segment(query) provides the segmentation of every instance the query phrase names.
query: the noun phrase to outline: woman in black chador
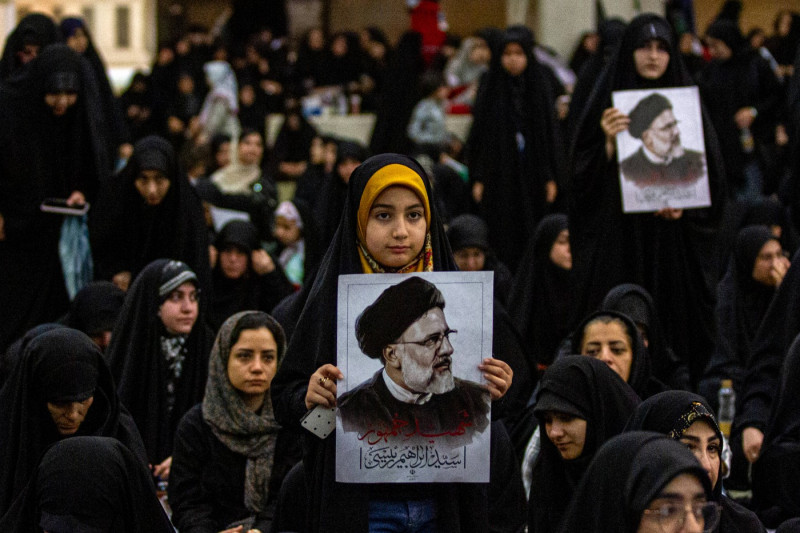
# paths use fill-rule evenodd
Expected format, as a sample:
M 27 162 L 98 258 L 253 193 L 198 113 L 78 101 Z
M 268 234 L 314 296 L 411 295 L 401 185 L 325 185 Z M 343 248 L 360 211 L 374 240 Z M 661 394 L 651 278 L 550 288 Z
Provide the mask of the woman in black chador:
M 67 532 L 148 533 L 172 533 L 174 530 L 157 497 L 147 470 L 130 451 L 114 439 L 92 436 L 69 439 L 55 445 L 44 454 L 25 491 L 12 508 L 0 521 L 0 530 L 20 533 Z
M 507 29 L 500 44 L 492 53 L 490 68 L 481 81 L 473 111 L 474 120 L 467 144 L 467 156 L 473 187 L 473 197 L 480 204 L 489 226 L 489 238 L 500 259 L 515 272 L 528 240 L 533 235 L 536 225 L 545 213 L 547 203 L 555 200 L 556 166 L 555 155 L 554 98 L 545 69 L 533 57 L 533 38 L 531 32 L 522 26 Z
M 729 261 L 727 273 L 718 285 L 716 313 L 717 327 L 717 343 L 712 357 L 701 381 L 699 392 L 709 399 L 712 406 L 716 406 L 715 399 L 722 379 L 732 379 L 734 390 L 742 392 L 744 383 L 746 366 L 753 347 L 754 340 L 769 307 L 789 265 L 789 261 L 784 257 L 781 245 L 767 226 L 747 226 L 739 232 Z
M 28 481 L 44 451 L 55 442 L 81 435 L 107 436 L 117 439 L 133 453 L 142 465 L 146 464 L 144 445 L 133 420 L 120 403 L 108 366 L 101 352 L 88 336 L 76 330 L 60 326 L 55 327 L 31 339 L 18 360 L 7 384 L 0 392 L 0 401 L 3 406 L 0 416 L 0 515 L 4 514 Z
M 800 501 L 797 496 L 800 492 L 800 401 L 797 393 L 800 383 L 800 337 L 796 337 L 788 352 L 782 368 L 780 386 L 765 433 L 762 448 L 758 459 L 753 465 L 753 506 L 767 527 L 775 527 L 783 521 L 795 517 L 800 517 Z
M 198 290 L 197 277 L 186 264 L 179 261 L 160 259 L 148 264 L 134 282 L 129 291 L 112 336 L 112 340 L 106 354 L 122 402 L 129 410 L 142 436 L 146 449 L 148 462 L 153 466 L 154 474 L 164 479 L 168 478 L 175 430 L 180 419 L 191 407 L 202 400 L 208 369 L 208 358 L 213 340 L 213 333 L 205 322 L 205 304 Z
M 67 310 L 68 301 L 58 247 L 64 216 L 40 212 L 40 205 L 46 198 L 59 198 L 73 204 L 93 203 L 99 179 L 110 166 L 106 141 L 99 132 L 98 121 L 102 119 L 95 89 L 82 59 L 64 44 L 54 44 L 49 46 L 18 75 L 0 88 L 0 281 L 0 351 L 34 325 L 56 319 Z
M 168 257 L 186 262 L 197 275 L 202 288 L 208 290 L 210 281 L 210 272 L 207 235 L 202 205 L 194 190 L 181 172 L 174 150 L 169 142 L 159 136 L 150 136 L 136 142 L 132 156 L 120 173 L 106 179 L 90 221 L 91 234 L 96 276 L 102 279 L 108 279 L 125 289 L 149 262 L 162 257 Z
M 568 323 L 572 309 L 571 268 L 572 264 L 569 240 L 568 219 L 564 214 L 553 214 L 546 217 L 540 222 L 534 235 L 527 246 L 510 295 L 508 308 L 517 329 L 523 338 L 531 368 L 538 366 L 543 369 L 553 362 L 560 342 L 569 334 Z
M 721 505 L 721 518 L 718 527 L 712 530 L 716 533 L 761 533 L 765 531 L 764 527 L 753 512 L 740 505 L 723 494 L 723 436 L 709 403 L 701 396 L 685 391 L 665 391 L 646 400 L 636 409 L 626 427 L 626 432 L 642 430 L 662 433 L 688 447 L 699 461 L 708 474 L 712 489 L 711 499 Z
M 630 119 L 611 105 L 611 91 L 687 86 L 692 82 L 681 61 L 672 30 L 667 22 L 657 15 L 645 14 L 634 19 L 627 28 L 615 56 L 611 57 L 579 121 L 572 148 L 569 193 L 570 236 L 572 248 L 576 301 L 574 321 L 596 309 L 611 288 L 624 282 L 640 284 L 652 295 L 664 324 L 665 336 L 679 358 L 689 363 L 692 378 L 696 383 L 713 348 L 713 293 L 710 279 L 713 267 L 715 230 L 723 205 L 721 162 L 713 129 L 707 120 L 703 120 L 712 204 L 710 208 L 689 211 L 665 209 L 655 213 L 623 214 L 622 210 L 616 149 L 616 135 L 627 129 Z
M 660 433 L 637 431 L 619 435 L 610 440 L 600 449 L 585 475 L 569 507 L 559 533 L 581 533 L 636 532 L 650 533 L 672 531 L 699 533 L 703 531 L 713 531 L 719 520 L 718 504 L 710 502 L 712 490 L 706 473 L 691 452 L 681 445 Z
M 565 356 L 556 361 L 543 375 L 534 412 L 539 422 L 540 453 L 532 466 L 528 522 L 530 531 L 536 533 L 548 533 L 557 531 L 576 488 L 598 449 L 609 439 L 622 431 L 628 418 L 640 401 L 634 390 L 621 379 L 604 362 L 583 356 Z

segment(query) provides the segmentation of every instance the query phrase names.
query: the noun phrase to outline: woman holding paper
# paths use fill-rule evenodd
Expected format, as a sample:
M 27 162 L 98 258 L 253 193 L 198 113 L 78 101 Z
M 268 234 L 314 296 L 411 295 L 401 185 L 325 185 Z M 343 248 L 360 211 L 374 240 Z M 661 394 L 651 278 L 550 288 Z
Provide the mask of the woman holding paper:
M 616 55 L 611 57 L 592 96 L 582 112 L 572 145 L 569 219 L 576 301 L 573 323 L 598 307 L 608 290 L 622 283 L 637 283 L 650 292 L 664 321 L 667 338 L 680 358 L 689 363 L 693 382 L 698 379 L 713 348 L 712 273 L 714 242 L 723 200 L 721 161 L 713 128 L 704 120 L 706 155 L 712 203 L 710 207 L 688 211 L 666 208 L 654 213 L 623 214 L 616 148 L 616 136 L 629 128 L 632 119 L 611 105 L 611 92 L 621 90 L 690 86 L 692 82 L 682 63 L 673 32 L 668 23 L 658 15 L 646 14 L 634 19 L 626 29 Z

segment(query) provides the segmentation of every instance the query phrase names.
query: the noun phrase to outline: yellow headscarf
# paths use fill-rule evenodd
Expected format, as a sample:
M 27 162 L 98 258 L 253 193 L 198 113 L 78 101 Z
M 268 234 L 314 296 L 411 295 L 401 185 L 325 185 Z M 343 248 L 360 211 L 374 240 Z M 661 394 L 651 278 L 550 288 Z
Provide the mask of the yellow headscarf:
M 380 169 L 371 176 L 361 196 L 357 216 L 357 229 L 359 244 L 359 254 L 363 272 L 368 273 L 399 272 L 399 273 L 412 272 L 433 271 L 433 266 L 430 231 L 430 205 L 426 189 L 423 180 L 415 171 L 408 167 L 400 164 L 390 164 Z M 366 250 L 366 228 L 369 217 L 370 210 L 374 202 L 383 191 L 392 186 L 401 186 L 409 189 L 417 195 L 423 203 L 424 207 L 427 232 L 424 246 L 419 256 L 409 264 L 396 270 L 389 270 L 375 261 Z

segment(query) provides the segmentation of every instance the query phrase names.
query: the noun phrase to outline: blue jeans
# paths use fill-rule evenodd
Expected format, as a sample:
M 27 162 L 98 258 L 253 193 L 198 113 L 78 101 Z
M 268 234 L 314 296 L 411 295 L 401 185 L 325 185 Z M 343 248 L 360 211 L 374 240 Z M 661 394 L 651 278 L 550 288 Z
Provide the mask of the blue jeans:
M 436 518 L 437 512 L 435 499 L 401 501 L 393 500 L 370 500 L 368 517 L 370 533 L 437 533 Z

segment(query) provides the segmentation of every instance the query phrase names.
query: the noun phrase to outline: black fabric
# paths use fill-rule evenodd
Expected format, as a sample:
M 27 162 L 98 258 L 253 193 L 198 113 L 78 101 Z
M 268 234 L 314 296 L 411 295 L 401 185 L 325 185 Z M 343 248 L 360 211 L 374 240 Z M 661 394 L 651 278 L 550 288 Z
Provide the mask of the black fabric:
M 4 81 L 20 74 L 25 67 L 16 56 L 16 53 L 22 50 L 27 43 L 39 46 L 39 54 L 46 47 L 59 41 L 61 36 L 58 28 L 50 17 L 41 13 L 31 13 L 20 20 L 17 26 L 7 38 L 0 63 L 0 80 Z
M 482 270 L 494 272 L 494 296 L 503 306 L 508 306 L 509 300 L 513 285 L 513 275 L 507 266 L 497 258 L 488 241 L 488 226 L 485 221 L 476 215 L 468 214 L 461 214 L 452 219 L 448 225 L 447 234 L 452 250 L 457 253 L 461 248 L 473 247 L 480 248 L 484 253 L 484 265 Z M 441 191 L 437 181 L 437 191 Z
M 0 516 L 7 511 L 12 501 L 22 490 L 35 468 L 42 454 L 49 445 L 63 439 L 47 409 L 47 401 L 82 401 L 93 395 L 94 400 L 76 434 L 113 437 L 130 449 L 144 466 L 146 459 L 142 440 L 132 420 L 120 403 L 108 365 L 99 350 L 84 333 L 65 327 L 57 327 L 31 338 L 25 347 L 22 358 L 18 360 L 7 384 L 0 392 L 0 473 Z
M 738 396 L 737 412 L 734 429 L 734 437 L 738 430 L 747 427 L 755 427 L 764 430 L 769 420 L 772 407 L 781 380 L 780 373 L 787 353 L 796 336 L 800 331 L 800 299 L 796 298 L 800 290 L 800 251 L 792 257 L 792 262 L 767 311 L 752 343 L 752 348 L 748 358 L 742 394 Z
M 628 422 L 625 431 L 653 431 L 668 435 L 678 441 L 681 435 L 669 435 L 682 423 L 681 418 L 692 410 L 692 405 L 700 403 L 709 414 L 713 412 L 712 407 L 702 396 L 684 391 L 667 391 L 650 397 L 639 405 Z M 712 489 L 712 499 L 722 504 L 720 523 L 714 531 L 719 532 L 763 533 L 765 529 L 755 514 L 722 494 L 723 480 L 723 463 L 720 455 L 720 462 L 716 485 Z M 723 437 L 715 418 L 712 414 L 710 416 L 695 418 L 689 422 L 704 420 L 715 432 L 721 445 Z
M 570 141 L 580 118 L 593 91 L 595 84 L 610 58 L 615 57 L 615 50 L 624 32 L 626 25 L 622 20 L 614 18 L 602 21 L 599 25 L 598 32 L 600 36 L 599 53 L 594 54 L 586 63 L 581 70 L 575 72 L 578 77 L 570 100 L 569 111 L 567 119 L 567 139 Z
M 68 302 L 58 250 L 58 245 L 63 216 L 41 212 L 40 205 L 45 198 L 67 199 L 73 191 L 81 191 L 89 202 L 93 202 L 100 179 L 110 164 L 107 147 L 100 125 L 102 119 L 95 88 L 89 78 L 88 65 L 66 45 L 54 44 L 46 48 L 19 76 L 0 87 L 0 210 L 4 219 L 5 241 L 0 242 L 0 306 L 0 351 L 34 325 L 57 319 L 66 312 Z M 59 72 L 79 75 L 81 87 L 76 103 L 58 118 L 45 102 L 45 85 L 50 75 Z
M 0 389 L 1 391 L 19 360 L 21 360 L 24 352 L 29 342 L 35 337 L 50 330 L 63 327 L 61 323 L 43 323 L 31 329 L 20 338 L 14 341 L 2 355 L 2 359 L 0 359 Z
M 205 303 L 201 293 L 198 318 L 185 343 L 186 357 L 183 363 L 182 374 L 176 385 L 174 406 L 169 416 L 167 406 L 167 365 L 162 352 L 160 338 L 167 333 L 158 315 L 162 300 L 158 293 L 162 272 L 168 260 L 160 259 L 148 264 L 133 283 L 128 293 L 107 351 L 107 358 L 117 385 L 120 399 L 130 411 L 144 440 L 149 464 L 158 464 L 171 454 L 175 429 L 182 415 L 203 398 L 208 367 L 208 357 L 213 341 L 213 333 L 205 324 Z
M 292 112 L 287 112 L 282 126 L 274 143 L 271 155 L 276 171 L 278 163 L 286 161 L 291 162 L 308 161 L 311 144 L 312 139 L 316 136 L 315 128 L 304 118 L 299 109 Z M 289 125 L 290 117 L 294 117 L 299 122 L 298 129 L 294 130 Z
M 658 311 L 650 294 L 641 286 L 634 284 L 623 284 L 611 289 L 602 302 L 601 309 L 605 310 L 616 311 L 628 316 L 638 327 L 643 329 L 648 341 L 646 349 L 650 357 L 654 377 L 672 388 L 689 390 L 689 380 L 688 369 L 685 363 L 681 363 L 665 339 Z
M 277 266 L 272 272 L 262 275 L 257 274 L 252 267 L 252 262 L 248 258 L 248 269 L 240 279 L 232 279 L 225 276 L 218 259 L 212 272 L 213 280 L 213 292 L 211 296 L 209 314 L 209 323 L 215 332 L 227 318 L 238 312 L 248 310 L 261 310 L 269 313 L 281 300 L 294 292 L 294 287 L 277 265 L 277 261 L 273 259 Z M 256 227 L 251 222 L 234 220 L 227 223 L 216 236 L 214 245 L 220 252 L 230 245 L 236 246 L 249 255 L 254 250 L 260 248 Z
M 739 232 L 725 277 L 720 282 L 717 288 L 716 318 L 717 322 L 717 340 L 714 353 L 704 374 L 699 391 L 715 405 L 716 394 L 722 379 L 732 379 L 734 391 L 743 391 L 745 367 L 753 346 L 753 341 L 776 291 L 775 287 L 765 285 L 753 279 L 752 275 L 757 256 L 764 245 L 775 238 L 767 226 L 748 226 Z
M 336 306 L 339 274 L 362 273 L 358 250 L 356 217 L 361 196 L 370 177 L 379 169 L 389 164 L 402 164 L 412 169 L 423 178 L 431 206 L 431 222 L 430 229 L 434 270 L 450 271 L 457 270 L 436 208 L 435 198 L 426 174 L 418 164 L 407 157 L 395 154 L 382 154 L 368 159 L 352 175 L 340 224 L 312 286 L 308 288 L 307 297 L 298 297 L 297 301 L 303 308 L 285 358 L 271 387 L 276 419 L 284 426 L 297 426 L 306 409 L 304 402 L 309 376 L 323 364 L 336 364 Z M 308 433 L 304 461 L 308 492 L 306 526 L 313 531 L 367 531 L 367 508 L 370 492 L 380 489 L 363 485 L 339 484 L 334 482 L 335 448 L 335 434 L 322 441 Z M 449 531 L 485 531 L 489 529 L 487 487 L 479 484 L 445 485 L 438 484 L 433 493 L 438 502 L 440 523 Z M 393 498 L 401 498 L 424 491 L 430 494 L 433 489 L 418 485 L 399 487 L 392 485 Z M 499 449 L 493 456 L 493 461 L 514 461 L 507 437 L 498 442 Z M 492 430 L 493 441 L 502 435 Z M 518 373 L 514 363 L 510 363 L 517 377 Z M 513 477 L 503 483 L 513 483 Z M 503 357 L 496 349 L 495 355 Z
M 408 153 L 413 145 L 406 135 L 406 126 L 410 121 L 413 109 L 419 98 L 416 84 L 425 67 L 422 55 L 422 36 L 419 32 L 408 31 L 401 36 L 389 62 L 383 89 L 379 97 L 375 124 L 369 146 L 372 153 L 382 153 L 387 152 Z
M 339 141 L 337 147 L 337 157 L 332 176 L 325 176 L 325 180 L 321 185 L 317 199 L 313 207 L 314 216 L 319 232 L 319 242 L 323 248 L 327 248 L 334 239 L 335 232 L 344 211 L 348 196 L 348 183 L 340 176 L 338 168 L 340 163 L 346 160 L 364 162 L 369 155 L 366 149 L 358 143 L 349 141 Z
M 470 442 L 474 435 L 485 430 L 489 422 L 488 413 L 488 403 L 489 397 L 486 389 L 476 383 L 455 378 L 453 390 L 440 394 L 435 394 L 423 405 L 403 402 L 395 398 L 389 390 L 383 377 L 382 368 L 369 379 L 339 397 L 337 403 L 342 422 L 343 430 L 347 432 L 357 432 L 359 436 L 391 431 L 399 419 L 420 434 L 439 435 L 447 435 L 465 443 Z
M 753 505 L 767 527 L 776 527 L 782 522 L 790 518 L 800 517 L 800 501 L 797 496 L 800 492 L 800 399 L 797 392 L 800 385 L 800 338 L 795 338 L 786 356 L 781 373 L 780 384 L 773 407 L 758 460 L 753 465 Z
M 618 47 L 603 71 L 578 123 L 572 147 L 569 193 L 569 220 L 576 302 L 573 324 L 596 308 L 611 288 L 623 283 L 637 283 L 649 291 L 653 298 L 663 321 L 665 338 L 681 360 L 689 364 L 693 380 L 697 381 L 713 349 L 713 300 L 711 267 L 715 258 L 715 236 L 719 218 L 724 206 L 723 174 L 714 129 L 704 117 L 703 124 L 712 207 L 685 211 L 679 220 L 664 220 L 651 213 L 623 214 L 619 181 L 619 168 L 614 155 L 609 161 L 605 148 L 605 136 L 600 126 L 600 118 L 604 110 L 611 107 L 611 92 L 618 90 L 689 86 L 693 82 L 684 69 L 674 39 L 669 42 L 670 61 L 666 71 L 658 81 L 639 78 L 632 57 L 642 29 L 652 24 L 668 29 L 668 23 L 658 15 L 646 14 L 637 17 L 629 24 Z
M 588 469 L 568 509 L 565 520 L 558 531 L 562 533 L 572 533 L 578 531 L 589 533 L 630 532 L 637 531 L 643 512 L 649 504 L 671 480 L 681 474 L 690 474 L 698 479 L 710 500 L 711 492 L 709 478 L 697 460 L 685 446 L 661 434 L 650 432 L 635 431 L 620 435 L 608 441 L 597 453 L 594 460 Z
M 157 497 L 147 467 L 117 440 L 105 437 L 94 436 L 69 438 L 56 444 L 43 456 L 24 492 L 9 513 L 0 520 L 0 530 L 22 533 L 62 532 L 85 533 L 170 533 L 174 531 Z
M 570 272 L 554 264 L 549 258 L 553 245 L 561 232 L 569 228 L 566 214 L 553 214 L 545 217 L 538 225 L 534 234 L 527 245 L 511 291 L 508 307 L 516 328 L 520 332 L 526 348 L 529 365 L 534 369 L 538 365 L 549 365 L 553 360 L 560 342 L 569 332 L 569 320 L 571 315 L 573 298 Z
M 94 77 L 94 81 L 98 91 L 105 126 L 106 124 L 109 146 L 115 150 L 120 144 L 129 140 L 129 134 L 127 130 L 120 106 L 119 106 L 108 78 L 104 62 L 94 45 L 90 32 L 83 20 L 77 18 L 69 17 L 62 20 L 60 26 L 61 33 L 64 40 L 70 38 L 79 28 L 83 31 L 87 39 L 87 48 L 82 55 L 87 60 Z
M 214 434 L 210 426 L 203 420 L 202 405 L 197 405 L 185 414 L 178 426 L 175 437 L 175 446 L 168 490 L 174 524 L 183 533 L 216 533 L 232 523 L 252 515 L 244 504 L 245 469 L 247 458 L 230 450 Z M 278 436 L 270 484 L 270 508 L 260 513 L 253 527 L 265 531 L 269 530 L 259 520 L 266 520 L 266 526 L 274 512 L 281 483 L 291 467 L 301 459 L 301 437 L 296 431 L 284 430 Z
M 103 281 L 97 281 L 89 284 L 79 291 L 70 305 L 70 309 L 63 321 L 66 326 L 82 331 L 90 336 L 113 330 L 124 302 L 125 293 L 111 282 Z
M 469 167 L 471 181 L 483 183 L 484 187 L 481 209 L 489 225 L 489 238 L 499 258 L 515 272 L 523 254 L 525 244 L 534 233 L 537 223 L 545 214 L 545 183 L 557 180 L 554 147 L 560 146 L 555 132 L 554 89 L 548 82 L 546 68 L 539 64 L 533 55 L 533 41 L 530 33 L 514 28 L 506 31 L 500 44 L 493 52 L 489 70 L 481 79 L 473 110 L 474 119 L 467 142 L 466 157 Z M 501 66 L 501 54 L 508 44 L 519 44 L 527 56 L 527 67 L 521 75 L 513 77 Z
M 714 34 L 727 43 L 733 53 L 732 57 L 724 61 L 713 59 L 700 74 L 698 84 L 702 98 L 718 137 L 729 184 L 739 187 L 744 181 L 744 167 L 758 155 L 760 143 L 773 143 L 776 115 L 779 111 L 783 95 L 778 81 L 768 61 L 762 57 L 758 51 L 750 48 L 733 21 L 716 21 L 709 29 L 710 35 Z M 743 152 L 740 130 L 732 119 L 738 110 L 753 106 L 758 114 L 750 128 L 757 149 L 751 154 Z M 730 187 L 729 194 L 736 188 Z
M 558 531 L 559 525 L 566 517 L 565 512 L 576 488 L 598 449 L 610 438 L 621 433 L 629 417 L 640 401 L 634 390 L 603 362 L 584 356 L 565 356 L 554 362 L 542 376 L 538 396 L 547 402 L 546 397 L 553 396 L 572 405 L 587 423 L 583 451 L 578 458 L 568 461 L 563 459 L 558 449 L 547 436 L 545 425 L 545 413 L 537 407 L 534 411 L 539 421 L 541 448 L 533 468 L 529 506 L 529 531 L 545 533 Z
M 797 247 L 796 240 L 789 217 L 790 210 L 785 207 L 778 198 L 768 197 L 753 198 L 730 202 L 721 221 L 718 236 L 718 276 L 720 280 L 725 276 L 738 234 L 744 227 L 752 225 L 764 225 L 771 228 L 779 226 L 781 235 L 779 240 L 784 249 L 793 254 Z
M 210 289 L 210 269 L 208 259 L 208 241 L 202 205 L 194 190 L 180 170 L 174 150 L 165 139 L 152 135 L 135 143 L 133 155 L 119 174 L 106 179 L 90 220 L 90 234 L 95 263 L 96 278 L 109 279 L 119 272 L 130 271 L 132 281 L 149 262 L 162 257 L 176 259 L 188 264 L 197 275 L 203 290 Z M 159 205 L 149 206 L 135 188 L 134 182 L 142 170 L 160 170 L 171 183 L 166 195 Z
M 572 353 L 581 353 L 585 327 L 597 317 L 609 316 L 621 321 L 625 326 L 625 330 L 631 341 L 632 361 L 629 377 L 627 381 L 640 398 L 645 399 L 657 393 L 665 390 L 666 386 L 652 375 L 652 367 L 650 354 L 643 344 L 642 338 L 636 325 L 628 316 L 618 312 L 609 310 L 602 310 L 591 314 L 576 328 L 571 340 L 571 347 Z

